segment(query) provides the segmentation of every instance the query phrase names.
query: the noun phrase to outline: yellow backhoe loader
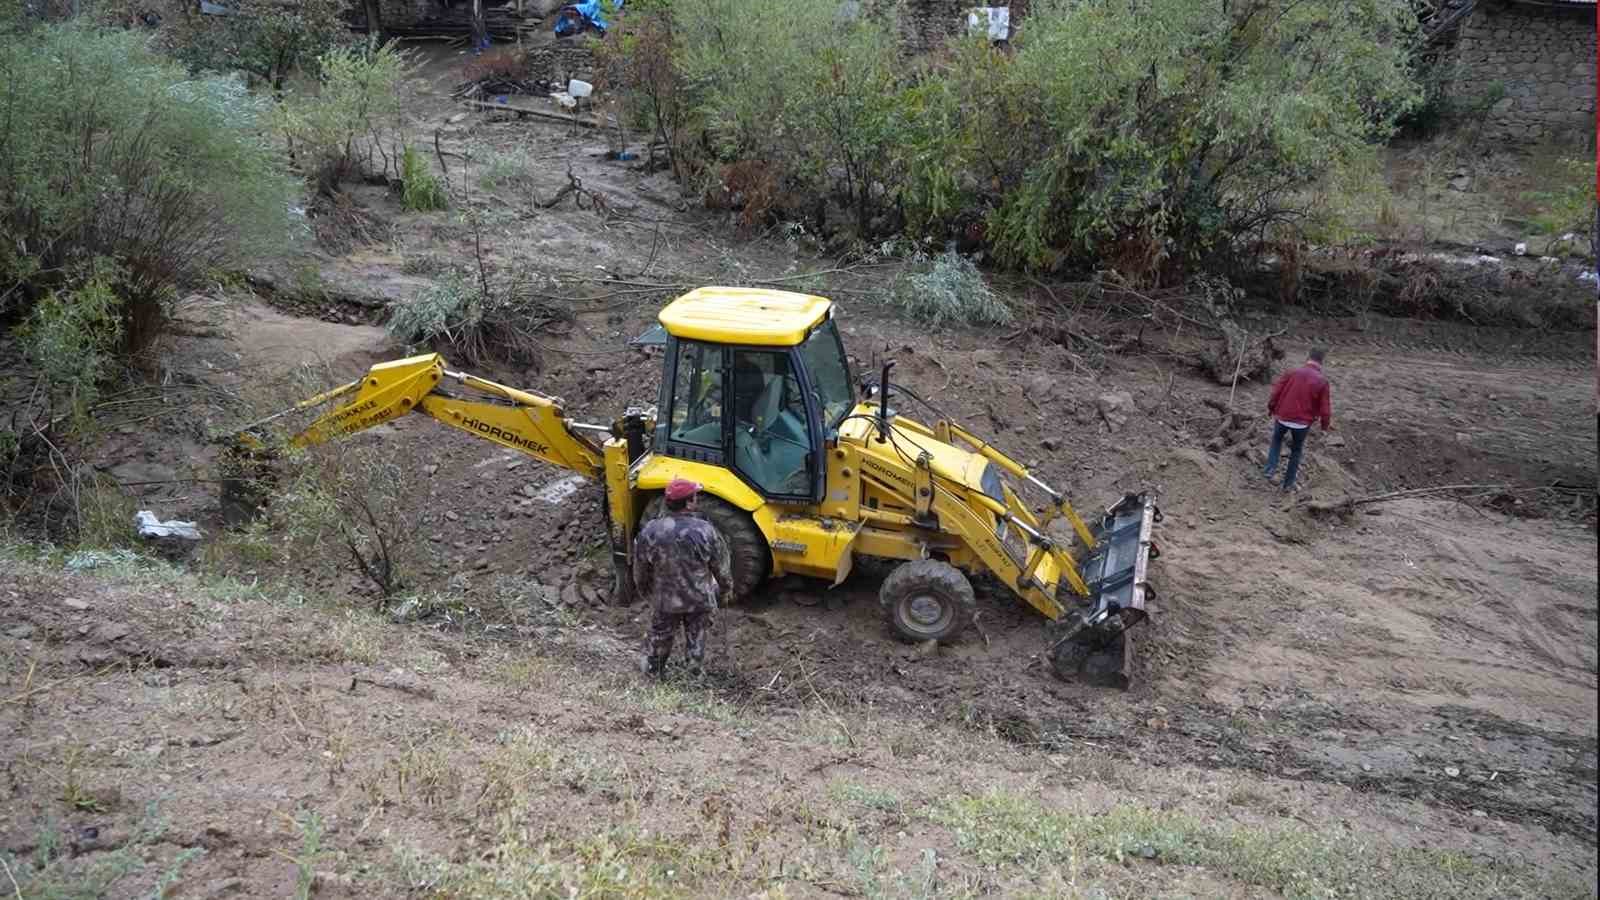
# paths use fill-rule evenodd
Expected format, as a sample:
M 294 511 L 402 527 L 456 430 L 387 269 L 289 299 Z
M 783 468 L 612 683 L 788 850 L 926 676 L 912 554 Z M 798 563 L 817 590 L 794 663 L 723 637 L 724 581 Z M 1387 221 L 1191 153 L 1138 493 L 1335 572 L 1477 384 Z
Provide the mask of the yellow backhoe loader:
M 1068 679 L 1126 685 L 1131 654 L 1126 630 L 1147 618 L 1147 564 L 1158 555 L 1151 533 L 1161 513 L 1144 494 L 1129 494 L 1086 523 L 1063 496 L 1010 456 L 935 410 L 908 388 L 890 383 L 891 363 L 856 385 L 834 319 L 835 305 L 825 298 L 771 290 L 707 287 L 679 296 L 659 313 L 664 353 L 660 393 L 654 408 L 631 407 L 608 426 L 573 421 L 558 399 L 450 370 L 441 355 L 423 355 L 374 365 L 361 379 L 323 393 L 241 431 L 234 446 L 245 457 L 271 455 L 263 425 L 285 414 L 335 404 L 289 440 L 292 445 L 313 445 L 416 412 L 603 484 L 616 602 L 628 602 L 631 542 L 641 523 L 659 513 L 664 486 L 679 476 L 703 485 L 699 512 L 721 532 L 730 547 L 736 598 L 743 598 L 777 575 L 800 575 L 840 584 L 860 557 L 898 561 L 879 590 L 882 608 L 895 633 L 910 641 L 951 641 L 973 620 L 977 605 L 969 576 L 988 575 L 1059 626 L 1047 655 L 1058 673 Z M 932 426 L 898 413 L 900 402 L 916 402 L 935 416 Z M 1073 539 L 1058 543 L 1046 527 L 1058 519 L 1068 522 Z M 1030 510 L 1018 489 L 1043 499 Z

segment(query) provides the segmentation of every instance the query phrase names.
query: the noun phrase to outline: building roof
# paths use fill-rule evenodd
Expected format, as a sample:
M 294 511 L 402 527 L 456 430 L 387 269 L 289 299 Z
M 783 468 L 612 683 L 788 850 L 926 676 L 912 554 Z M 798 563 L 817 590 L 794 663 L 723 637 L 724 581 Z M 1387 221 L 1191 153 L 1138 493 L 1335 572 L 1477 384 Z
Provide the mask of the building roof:
M 822 297 L 775 290 L 711 286 L 698 288 L 675 299 L 659 313 L 658 318 L 668 333 L 678 338 L 728 344 L 791 346 L 801 343 L 815 326 L 826 319 L 833 303 Z

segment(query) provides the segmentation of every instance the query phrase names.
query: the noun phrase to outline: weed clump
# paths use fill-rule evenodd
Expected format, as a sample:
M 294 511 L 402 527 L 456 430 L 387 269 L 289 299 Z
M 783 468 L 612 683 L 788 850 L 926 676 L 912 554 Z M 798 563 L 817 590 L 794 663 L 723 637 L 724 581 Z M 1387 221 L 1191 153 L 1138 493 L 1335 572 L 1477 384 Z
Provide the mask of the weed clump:
M 401 198 L 403 207 L 410 211 L 431 211 L 445 209 L 448 205 L 448 198 L 443 183 L 432 171 L 424 157 L 412 147 L 407 146 L 402 153 L 401 164 Z
M 912 271 L 899 278 L 891 289 L 891 303 L 914 317 L 935 325 L 958 323 L 978 325 L 1010 325 L 1015 319 L 1015 313 L 998 294 L 991 289 L 973 261 L 950 250 L 931 258 L 919 252 L 912 257 Z

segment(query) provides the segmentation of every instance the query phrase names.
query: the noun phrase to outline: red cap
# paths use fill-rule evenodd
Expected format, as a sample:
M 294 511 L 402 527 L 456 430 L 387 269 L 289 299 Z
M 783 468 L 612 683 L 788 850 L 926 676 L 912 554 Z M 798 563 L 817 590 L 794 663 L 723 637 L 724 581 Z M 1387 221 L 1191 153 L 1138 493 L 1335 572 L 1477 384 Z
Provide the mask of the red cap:
M 665 489 L 665 497 L 668 501 L 677 502 L 693 496 L 699 491 L 701 486 L 696 483 L 680 478 L 674 478 Z

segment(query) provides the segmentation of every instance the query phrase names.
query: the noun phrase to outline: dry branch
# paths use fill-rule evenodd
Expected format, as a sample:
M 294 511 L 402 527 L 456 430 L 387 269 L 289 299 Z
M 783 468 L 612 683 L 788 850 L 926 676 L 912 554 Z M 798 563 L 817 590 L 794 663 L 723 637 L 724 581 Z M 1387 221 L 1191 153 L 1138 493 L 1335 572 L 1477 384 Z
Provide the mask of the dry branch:
M 525 115 L 573 124 L 592 129 L 601 127 L 603 123 L 590 119 L 581 119 L 575 115 L 568 115 L 507 103 L 493 103 L 475 100 L 465 100 L 464 103 L 476 108 L 510 112 L 520 115 Z
M 1456 484 L 1410 489 L 1360 497 L 1347 497 L 1339 501 L 1325 502 L 1312 502 L 1305 505 L 1306 510 L 1314 514 L 1346 514 L 1359 506 L 1410 498 L 1436 495 L 1462 491 L 1485 492 L 1507 491 L 1513 489 L 1510 485 L 1499 483 L 1479 483 L 1477 484 Z

